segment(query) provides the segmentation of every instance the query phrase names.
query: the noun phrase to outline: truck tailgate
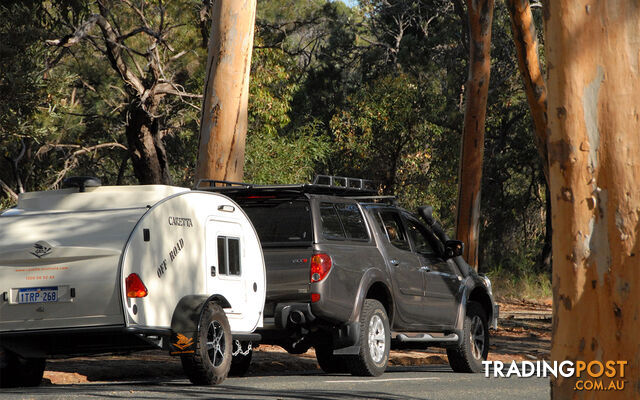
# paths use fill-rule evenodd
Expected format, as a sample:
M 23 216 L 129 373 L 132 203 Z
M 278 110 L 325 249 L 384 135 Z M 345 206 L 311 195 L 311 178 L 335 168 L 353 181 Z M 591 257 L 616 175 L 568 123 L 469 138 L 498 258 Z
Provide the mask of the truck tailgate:
M 0 217 L 0 332 L 124 324 L 121 302 L 121 289 L 119 271 L 120 258 L 131 231 L 146 209 L 137 208 L 120 210 L 22 214 Z
M 267 290 L 265 306 L 265 317 L 272 317 L 274 313 L 274 308 L 277 303 L 290 302 L 309 302 L 310 261 L 314 250 L 310 247 L 292 248 L 263 248 L 267 277 Z

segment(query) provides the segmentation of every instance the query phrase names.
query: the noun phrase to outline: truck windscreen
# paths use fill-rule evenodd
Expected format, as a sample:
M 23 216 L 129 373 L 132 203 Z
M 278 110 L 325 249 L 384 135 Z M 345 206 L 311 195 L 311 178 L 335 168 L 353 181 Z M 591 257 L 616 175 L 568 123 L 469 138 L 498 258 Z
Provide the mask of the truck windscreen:
M 313 236 L 310 206 L 307 200 L 290 200 L 272 199 L 270 200 L 251 202 L 240 202 L 243 208 L 251 220 L 259 236 L 262 246 L 266 247 L 289 246 L 308 246 L 312 244 Z

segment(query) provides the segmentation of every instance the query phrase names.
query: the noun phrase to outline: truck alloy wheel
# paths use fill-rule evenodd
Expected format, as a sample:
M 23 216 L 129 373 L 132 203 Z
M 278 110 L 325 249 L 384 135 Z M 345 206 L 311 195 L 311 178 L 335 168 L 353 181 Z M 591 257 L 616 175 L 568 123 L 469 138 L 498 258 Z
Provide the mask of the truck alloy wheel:
M 191 382 L 197 385 L 215 385 L 221 383 L 227 376 L 230 369 L 232 357 L 232 339 L 228 320 L 221 306 L 215 303 L 209 302 L 204 306 L 194 347 L 194 353 L 180 355 L 184 371 Z
M 465 320 L 463 326 L 463 337 L 459 346 L 455 348 L 451 348 L 447 349 L 447 354 L 451 368 L 456 372 L 482 372 L 482 361 L 487 359 L 489 347 L 489 333 L 486 313 L 480 304 L 475 302 L 469 302 L 467 306 Z
M 385 372 L 389 358 L 390 344 L 390 334 L 389 321 L 384 307 L 379 301 L 371 299 L 366 299 L 363 306 L 360 318 L 360 350 L 358 355 L 348 357 L 347 362 L 349 370 L 353 375 L 362 376 L 379 376 Z

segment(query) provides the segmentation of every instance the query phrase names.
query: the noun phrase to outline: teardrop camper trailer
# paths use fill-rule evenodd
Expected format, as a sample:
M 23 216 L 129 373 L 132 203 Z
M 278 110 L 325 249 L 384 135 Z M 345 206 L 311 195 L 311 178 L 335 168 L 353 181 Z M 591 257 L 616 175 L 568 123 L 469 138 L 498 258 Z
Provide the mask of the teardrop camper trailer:
M 47 357 L 61 357 L 162 348 L 180 356 L 185 372 L 191 381 L 198 384 L 217 384 L 225 378 L 232 362 L 232 353 L 246 359 L 248 343 L 259 338 L 253 331 L 261 326 L 265 294 L 265 269 L 260 243 L 252 224 L 241 208 L 224 195 L 161 185 L 135 186 L 101 186 L 91 179 L 69 180 L 71 186 L 60 190 L 20 194 L 17 208 L 9 209 L 0 216 L 0 386 L 27 386 L 40 384 Z

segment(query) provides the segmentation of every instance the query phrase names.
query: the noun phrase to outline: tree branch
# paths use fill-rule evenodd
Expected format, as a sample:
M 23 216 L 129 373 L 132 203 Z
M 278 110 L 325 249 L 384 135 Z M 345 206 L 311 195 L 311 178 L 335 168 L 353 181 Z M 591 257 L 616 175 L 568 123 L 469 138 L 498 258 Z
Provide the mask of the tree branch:
M 141 79 L 131 72 L 127 66 L 122 56 L 122 46 L 118 41 L 119 36 L 105 17 L 99 14 L 93 14 L 89 19 L 82 24 L 75 32 L 60 39 L 46 41 L 47 45 L 62 47 L 70 47 L 78 43 L 89 35 L 90 32 L 96 24 L 100 27 L 107 49 L 107 55 L 113 67 L 121 76 L 126 83 L 141 96 L 146 91 Z
M 9 197 L 12 201 L 17 202 L 18 200 L 18 194 L 9 187 L 5 182 L 0 179 L 0 187 Z
M 88 147 L 80 145 L 72 144 L 46 144 L 39 149 L 36 153 L 36 157 L 42 155 L 46 153 L 52 149 L 60 148 L 61 149 L 67 148 L 68 149 L 78 149 L 68 157 L 75 157 L 89 152 L 98 150 L 104 148 L 119 148 L 125 150 L 129 149 L 125 146 L 116 142 L 111 142 L 109 143 L 104 143 Z

